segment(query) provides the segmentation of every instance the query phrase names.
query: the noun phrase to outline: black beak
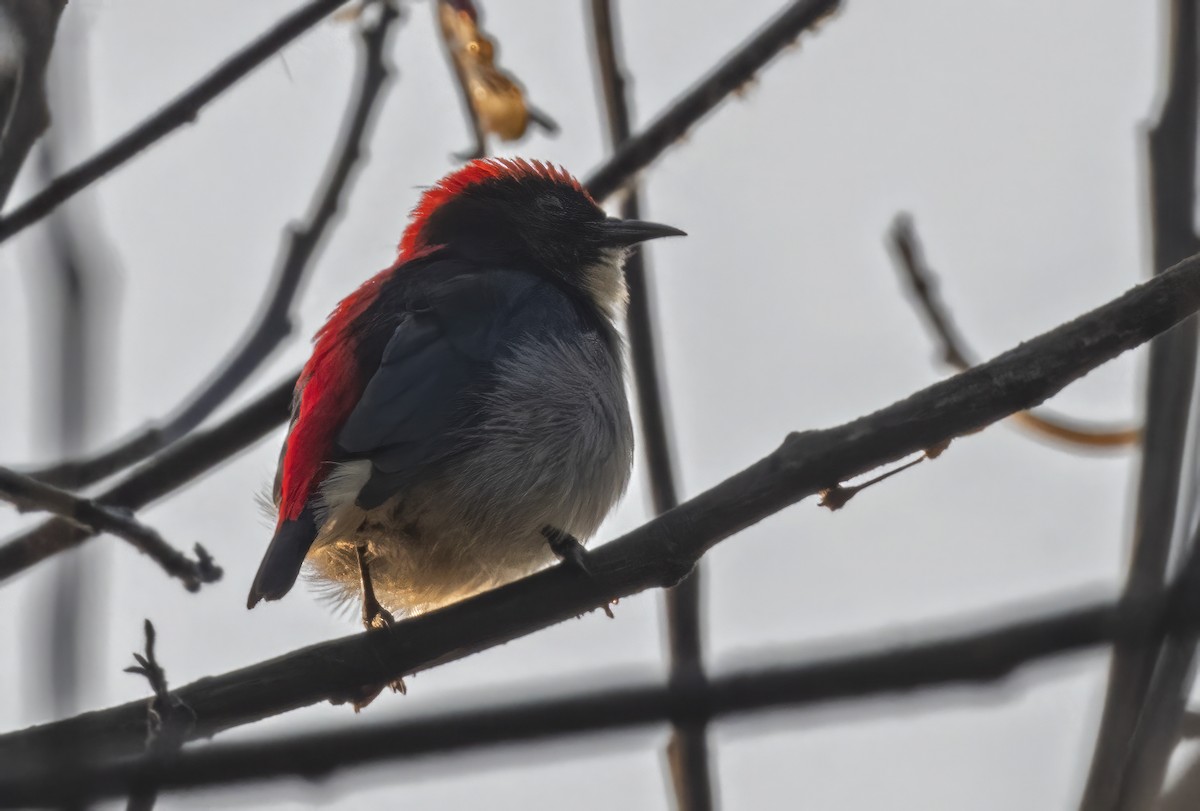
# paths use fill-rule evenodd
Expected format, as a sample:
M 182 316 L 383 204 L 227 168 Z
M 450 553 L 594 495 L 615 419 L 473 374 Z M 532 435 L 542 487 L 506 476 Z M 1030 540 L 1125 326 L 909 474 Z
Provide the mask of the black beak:
M 622 247 L 631 246 L 646 241 L 658 238 L 672 236 L 685 236 L 686 232 L 668 225 L 644 221 L 628 219 L 609 218 L 598 223 L 602 232 L 602 238 L 611 245 Z

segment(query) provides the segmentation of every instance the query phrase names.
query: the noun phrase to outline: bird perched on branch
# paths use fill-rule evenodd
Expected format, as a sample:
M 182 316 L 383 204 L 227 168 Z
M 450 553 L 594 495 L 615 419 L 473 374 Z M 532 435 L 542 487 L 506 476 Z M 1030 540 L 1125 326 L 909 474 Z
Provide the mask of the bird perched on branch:
M 362 599 L 362 620 L 368 628 L 388 625 L 394 612 L 413 615 L 526 575 L 560 557 L 584 566 L 581 542 L 593 534 L 629 483 L 633 438 L 624 379 L 623 346 L 615 326 L 628 297 L 621 267 L 628 250 L 641 241 L 684 233 L 666 225 L 608 217 L 577 181 L 560 168 L 537 161 L 491 159 L 471 162 L 424 193 L 405 231 L 396 263 L 369 280 L 339 304 L 319 333 L 295 391 L 292 417 L 273 488 L 278 524 L 249 593 L 248 606 L 285 596 L 307 560 L 310 576 L 343 600 Z

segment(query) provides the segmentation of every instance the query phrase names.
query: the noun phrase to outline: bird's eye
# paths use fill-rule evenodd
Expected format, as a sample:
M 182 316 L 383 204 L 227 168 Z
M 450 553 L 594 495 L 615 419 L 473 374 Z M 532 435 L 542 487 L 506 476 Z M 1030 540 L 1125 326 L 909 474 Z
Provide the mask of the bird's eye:
M 537 198 L 536 204 L 542 211 L 551 214 L 561 214 L 565 211 L 563 203 L 557 196 L 551 195 L 543 195 Z

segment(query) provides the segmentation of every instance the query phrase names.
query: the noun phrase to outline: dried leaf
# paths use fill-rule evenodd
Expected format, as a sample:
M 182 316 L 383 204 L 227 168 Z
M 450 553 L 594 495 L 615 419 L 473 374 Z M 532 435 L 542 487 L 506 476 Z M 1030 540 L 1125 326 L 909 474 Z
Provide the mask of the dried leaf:
M 444 40 L 454 63 L 459 80 L 479 128 L 485 133 L 493 134 L 507 141 L 515 140 L 524 134 L 531 119 L 521 86 L 515 77 L 495 65 L 495 43 L 479 27 L 477 13 L 472 3 L 461 0 L 440 0 L 438 8 L 438 15 Z

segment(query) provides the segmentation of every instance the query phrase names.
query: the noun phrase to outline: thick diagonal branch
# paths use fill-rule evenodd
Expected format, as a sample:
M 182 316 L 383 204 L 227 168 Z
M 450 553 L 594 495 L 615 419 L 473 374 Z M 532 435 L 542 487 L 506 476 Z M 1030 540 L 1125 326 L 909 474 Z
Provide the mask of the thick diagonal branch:
M 899 266 L 912 291 L 913 300 L 940 346 L 943 361 L 954 370 L 962 371 L 976 362 L 937 292 L 937 281 L 926 261 L 911 218 L 902 213 L 894 221 L 888 236 L 888 241 Z M 1136 429 L 1089 425 L 1077 420 L 1025 411 L 1014 414 L 1012 419 L 1037 434 L 1075 447 L 1124 447 L 1138 442 L 1142 433 Z
M 168 764 L 145 757 L 119 763 L 92 763 L 63 780 L 57 769 L 42 767 L 0 779 L 0 804 L 50 806 L 81 799 L 95 800 L 152 785 L 177 788 L 223 785 L 290 776 L 323 777 L 347 767 L 640 726 L 746 713 L 783 706 L 795 707 L 951 685 L 990 684 L 1005 678 L 1028 661 L 1075 651 L 1113 640 L 1136 640 L 1167 626 L 1195 627 L 1200 620 L 1194 601 L 1159 599 L 1137 604 L 1097 603 L 1035 612 L 1032 619 L 980 623 L 970 630 L 884 646 L 875 641 L 840 646 L 841 652 L 810 657 L 756 656 L 773 664 L 715 676 L 704 684 L 674 689 L 657 683 L 610 687 L 564 697 L 485 706 L 371 725 L 327 730 L 243 743 L 219 743 L 188 750 Z M 888 638 L 912 639 L 912 635 L 889 629 Z M 534 688 L 527 695 L 541 695 L 546 691 Z M 1012 610 L 1010 615 L 1028 615 L 1027 611 Z
M 390 629 L 323 643 L 221 676 L 206 678 L 175 691 L 197 713 L 196 738 L 348 693 L 365 684 L 376 684 L 452 661 L 574 617 L 617 598 L 678 582 L 711 547 L 778 511 L 835 483 L 990 425 L 1016 411 L 1037 405 L 1092 369 L 1179 323 L 1200 308 L 1200 256 L 1195 256 L 1103 306 L 954 377 L 939 382 L 881 410 L 835 428 L 792 434 L 772 453 L 737 474 L 589 555 L 590 575 L 562 565 L 457 604 L 397 624 Z M 19 763 L 59 741 L 86 741 L 113 756 L 135 752 L 142 740 L 143 703 L 137 702 L 0 737 L 0 763 Z

